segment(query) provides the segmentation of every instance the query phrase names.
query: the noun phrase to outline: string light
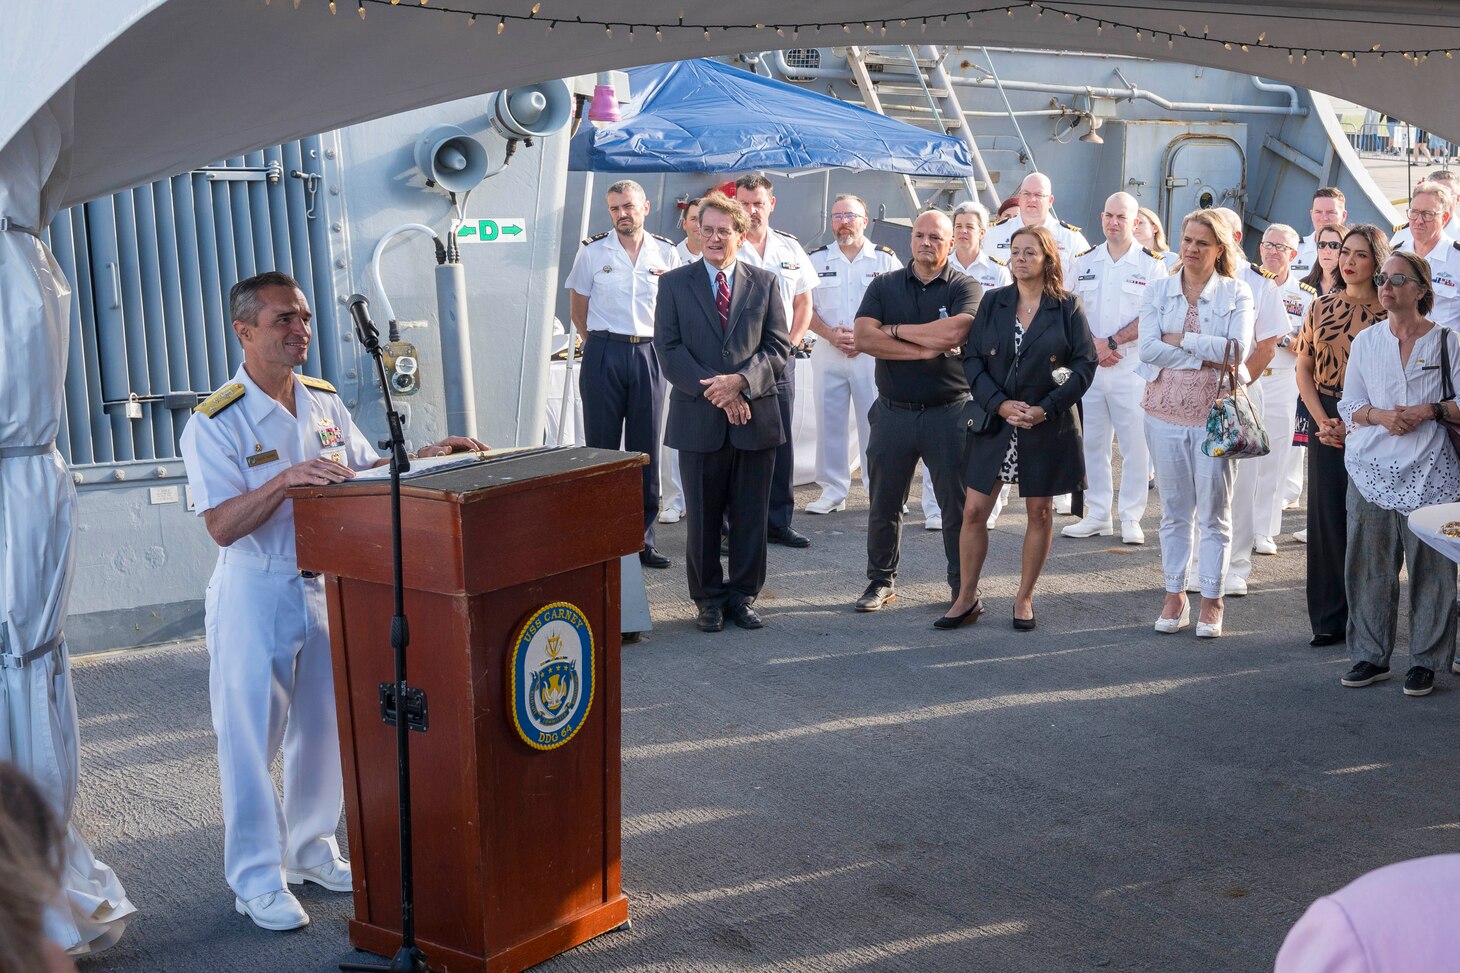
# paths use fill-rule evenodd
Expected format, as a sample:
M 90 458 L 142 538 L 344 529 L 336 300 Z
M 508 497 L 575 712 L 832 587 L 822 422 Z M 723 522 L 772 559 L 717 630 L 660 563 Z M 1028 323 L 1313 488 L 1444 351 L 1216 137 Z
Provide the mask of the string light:
M 1021 10 L 1030 10 L 1041 20 L 1047 12 L 1076 24 L 1093 23 L 1096 35 L 1103 37 L 1106 28 L 1131 32 L 1137 42 L 1165 40 L 1168 50 L 1173 50 L 1178 33 L 1184 41 L 1220 45 L 1224 50 L 1251 53 L 1254 48 L 1287 56 L 1290 62 L 1306 63 L 1312 53 L 1323 59 L 1331 53 L 1353 64 L 1366 55 L 1381 60 L 1388 54 L 1399 54 L 1415 65 L 1427 60 L 1430 54 L 1442 54 L 1452 61 L 1460 45 L 1386 52 L 1379 43 L 1355 50 L 1332 48 L 1301 48 L 1269 43 L 1266 30 L 1251 38 L 1212 36 L 1210 24 L 1203 24 L 1200 35 L 1193 35 L 1184 24 L 1179 24 L 1175 33 L 1140 24 L 1091 17 L 1039 0 L 1006 0 L 975 8 L 919 16 L 915 18 L 920 33 L 926 34 L 930 22 L 946 26 L 956 17 L 972 27 L 980 17 L 1001 13 L 1012 18 Z M 852 27 L 859 22 L 866 33 L 887 37 L 890 20 L 827 21 L 803 24 L 686 22 L 681 16 L 676 24 L 630 23 L 574 18 L 575 25 L 602 27 L 607 38 L 612 38 L 614 27 L 626 28 L 632 41 L 638 29 L 653 30 L 656 40 L 663 42 L 665 29 L 696 30 L 708 41 L 714 31 L 743 33 L 773 31 L 783 39 L 790 30 L 792 43 L 798 41 L 801 28 L 820 32 L 840 27 L 844 34 L 852 34 Z M 404 8 L 465 17 L 472 26 L 479 16 L 497 18 L 498 34 L 504 33 L 508 20 L 534 20 L 542 9 L 541 0 L 534 1 L 526 14 L 471 10 L 441 5 L 427 6 L 430 0 L 421 0 Z M 357 11 L 364 20 L 367 2 L 402 6 L 402 0 L 357 0 Z M 328 0 L 332 15 L 338 13 L 336 0 Z M 910 19 L 900 18 L 895 22 L 905 29 Z M 550 34 L 557 26 L 556 19 L 546 26 Z M 296 11 L 303 0 L 292 0 Z

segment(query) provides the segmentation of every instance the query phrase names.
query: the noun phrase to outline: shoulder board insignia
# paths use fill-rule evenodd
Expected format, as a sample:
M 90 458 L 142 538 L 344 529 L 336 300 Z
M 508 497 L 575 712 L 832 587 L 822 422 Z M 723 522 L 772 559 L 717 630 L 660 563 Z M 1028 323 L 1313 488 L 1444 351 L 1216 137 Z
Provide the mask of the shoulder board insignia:
M 1309 293 L 1317 297 L 1318 292 L 1314 286 L 1299 280 L 1298 285 L 1300 289 Z
M 799 242 L 795 236 L 783 230 L 777 229 L 773 231 L 794 241 Z
M 1097 247 L 1093 246 L 1076 254 L 1075 253 L 1075 257 L 1080 257 L 1090 253 L 1094 251 Z
M 991 262 L 1002 267 L 1007 267 L 1007 262 L 1000 259 L 992 255 L 986 255 Z
M 1061 220 L 1059 223 L 1063 227 L 1074 232 L 1081 232 L 1082 228 Z
M 1393 230 L 1396 233 L 1408 227 L 1409 223 L 1405 222 L 1403 223 L 1395 224 Z
M 584 246 L 590 243 L 604 238 L 608 236 L 610 231 L 604 231 L 598 234 L 585 238 L 582 242 Z
M 219 389 L 201 403 L 195 407 L 194 411 L 212 418 L 231 405 L 242 398 L 246 391 L 246 387 L 241 383 L 231 383 Z
M 885 253 L 895 257 L 897 256 L 896 252 L 891 248 L 885 245 L 878 245 L 874 248 L 879 252 Z
M 332 384 L 325 380 L 307 375 L 300 375 L 299 377 L 301 382 L 308 387 L 335 394 L 339 394 Z
M 1251 263 L 1252 270 L 1269 280 L 1276 280 L 1276 275 L 1266 269 L 1258 263 Z
M 813 249 L 808 252 L 808 254 L 814 254 L 826 251 L 830 248 L 830 244 L 826 244 Z
M 1143 246 L 1142 250 L 1145 254 L 1158 260 L 1163 258 L 1164 254 L 1153 250 L 1151 248 Z
M 656 239 L 672 246 L 674 246 L 676 242 L 664 236 L 656 233 L 650 233 L 649 235 Z
M 1012 219 L 1018 214 L 1011 214 L 1010 216 L 1004 217 L 995 221 L 993 226 L 1000 226 L 1008 222 Z
M 1453 245 L 1454 249 L 1460 250 L 1460 240 L 1456 240 Z

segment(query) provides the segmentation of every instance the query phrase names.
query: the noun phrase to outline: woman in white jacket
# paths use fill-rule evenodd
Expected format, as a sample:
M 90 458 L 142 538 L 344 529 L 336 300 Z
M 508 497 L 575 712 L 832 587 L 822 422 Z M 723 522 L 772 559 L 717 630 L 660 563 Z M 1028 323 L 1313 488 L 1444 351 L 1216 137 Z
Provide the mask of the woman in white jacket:
M 1194 527 L 1198 537 L 1198 570 L 1202 599 L 1196 635 L 1212 639 L 1222 632 L 1223 586 L 1231 554 L 1231 499 L 1235 471 L 1231 460 L 1208 457 L 1201 452 L 1209 412 L 1217 397 L 1219 370 L 1230 341 L 1236 341 L 1235 361 L 1244 362 L 1253 342 L 1254 305 L 1250 287 L 1236 277 L 1243 258 L 1226 223 L 1209 210 L 1199 210 L 1184 217 L 1179 245 L 1181 268 L 1172 276 L 1149 283 L 1139 319 L 1140 374 L 1149 382 L 1141 404 L 1162 505 L 1160 536 L 1166 598 L 1155 631 L 1174 634 L 1190 623 L 1190 607 L 1185 594 Z

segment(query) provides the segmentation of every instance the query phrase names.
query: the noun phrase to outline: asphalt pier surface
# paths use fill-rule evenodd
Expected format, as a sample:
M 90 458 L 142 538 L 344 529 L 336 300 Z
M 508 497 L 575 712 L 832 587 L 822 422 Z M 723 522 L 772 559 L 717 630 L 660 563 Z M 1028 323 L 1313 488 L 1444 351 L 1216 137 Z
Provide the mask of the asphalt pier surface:
M 1228 599 L 1225 636 L 1212 642 L 1151 631 L 1161 603 L 1156 498 L 1152 494 L 1145 546 L 1059 538 L 1036 597 L 1037 631 L 1016 633 L 1009 623 L 1024 522 L 1022 503 L 1013 502 L 994 533 L 983 591 L 989 612 L 976 625 L 945 634 L 930 627 L 947 606 L 939 535 L 924 530 L 913 501 L 896 601 L 877 615 L 851 611 L 865 583 L 866 496 L 857 488 L 845 513 L 795 516 L 811 549 L 772 548 L 761 631 L 696 632 L 683 578 L 683 525 L 659 528 L 674 568 L 648 572 L 655 630 L 623 653 L 623 878 L 634 923 L 541 965 L 545 973 L 684 971 L 1250 971 L 1268 969 L 1285 932 L 1310 901 L 1387 862 L 1460 849 L 1460 763 L 1455 747 L 1460 678 L 1443 672 L 1429 698 L 1404 698 L 1405 636 L 1395 654 L 1396 680 L 1358 691 L 1340 688 L 1345 649 L 1308 647 L 1299 512 L 1289 512 L 1277 556 L 1257 557 L 1249 597 Z M 262 932 L 236 913 L 222 874 L 222 834 L 204 648 L 196 642 L 79 660 L 75 670 L 84 748 L 78 820 L 101 858 L 116 869 L 140 911 L 122 943 L 80 968 L 120 973 L 331 970 L 347 956 L 351 897 L 307 887 L 300 897 L 314 922 L 299 933 Z

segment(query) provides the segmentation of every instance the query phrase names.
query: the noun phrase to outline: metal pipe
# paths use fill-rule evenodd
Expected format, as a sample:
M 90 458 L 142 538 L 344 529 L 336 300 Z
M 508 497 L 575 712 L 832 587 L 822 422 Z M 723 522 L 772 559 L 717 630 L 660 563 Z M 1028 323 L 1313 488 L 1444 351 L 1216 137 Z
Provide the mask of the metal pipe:
M 979 199 L 978 185 L 981 181 L 989 200 L 997 211 L 1000 200 L 993 188 L 993 180 L 974 137 L 971 126 L 965 122 L 959 126 L 959 135 L 968 148 L 976 176 L 964 180 L 970 199 Z M 943 59 L 932 45 L 924 45 L 919 48 L 919 53 L 933 64 L 930 73 L 932 86 L 947 93 L 941 99 L 942 111 L 962 117 L 962 106 L 951 86 L 951 80 L 943 65 Z M 932 98 L 921 72 L 919 76 L 925 94 Z
M 1289 110 L 1296 114 L 1300 109 L 1298 92 L 1293 86 L 1265 81 L 1254 75 L 1251 79 L 1254 86 L 1261 91 L 1285 94 L 1289 100 Z M 1306 114 L 1306 109 L 1301 113 Z
M 440 264 L 435 268 L 442 361 L 442 379 L 446 410 L 446 425 L 448 435 L 478 438 L 474 381 L 470 341 L 465 272 L 460 261 Z

